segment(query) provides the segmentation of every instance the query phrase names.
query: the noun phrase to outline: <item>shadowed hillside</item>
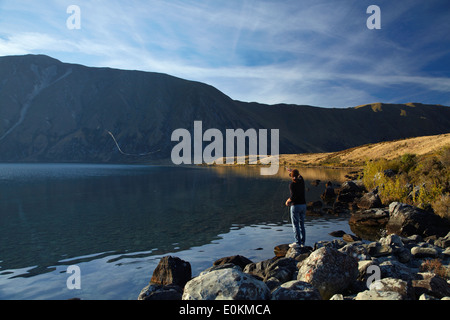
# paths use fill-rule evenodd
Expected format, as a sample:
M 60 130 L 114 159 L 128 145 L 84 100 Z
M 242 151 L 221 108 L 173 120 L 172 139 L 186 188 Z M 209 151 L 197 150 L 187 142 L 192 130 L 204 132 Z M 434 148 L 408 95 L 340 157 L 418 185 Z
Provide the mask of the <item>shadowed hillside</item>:
M 241 128 L 245 130 L 251 128 L 280 129 L 280 153 L 328 152 L 341 150 L 364 144 L 417 136 L 447 133 L 450 127 L 450 108 L 436 105 L 409 104 L 401 105 L 379 104 L 343 109 L 332 109 L 308 106 L 288 105 L 268 105 L 235 101 L 211 86 L 158 73 L 119 70 L 107 68 L 93 68 L 64 63 L 43 55 L 0 57 L 0 161 L 7 162 L 31 161 L 54 162 L 147 162 L 160 159 L 169 159 L 171 150 L 176 143 L 171 141 L 171 134 L 175 129 L 186 128 L 192 132 L 194 120 L 203 121 L 203 129 L 216 128 L 220 130 Z M 136 156 L 121 154 L 108 132 L 114 135 L 123 152 Z M 150 155 L 140 156 L 153 151 Z

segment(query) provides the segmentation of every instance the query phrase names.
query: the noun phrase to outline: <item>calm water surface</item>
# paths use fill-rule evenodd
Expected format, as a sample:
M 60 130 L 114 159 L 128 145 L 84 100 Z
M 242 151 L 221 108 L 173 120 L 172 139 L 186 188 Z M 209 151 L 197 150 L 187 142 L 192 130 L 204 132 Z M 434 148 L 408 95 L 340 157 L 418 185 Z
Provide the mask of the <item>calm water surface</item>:
M 279 244 L 293 242 L 293 235 L 284 201 L 289 196 L 287 171 L 281 168 L 277 176 L 261 177 L 258 168 L 197 167 L 193 168 L 131 165 L 49 164 L 0 164 L 0 299 L 66 299 L 74 297 L 85 299 L 136 299 L 141 289 L 147 285 L 160 258 L 166 255 L 177 256 L 191 263 L 193 275 L 211 266 L 216 259 L 235 254 L 243 255 L 256 262 L 273 257 L 273 247 Z M 307 217 L 307 245 L 313 245 L 315 241 L 332 239 L 328 232 L 341 229 L 350 232 L 347 219 L 332 217 Z M 318 200 L 327 180 L 338 182 L 344 179 L 345 172 L 339 170 L 305 169 L 301 171 L 307 182 L 307 201 Z M 66 273 L 68 265 L 78 265 L 81 271 L 81 290 L 69 290 L 65 284 L 70 274 Z M 317 187 L 309 183 L 317 179 L 322 181 Z

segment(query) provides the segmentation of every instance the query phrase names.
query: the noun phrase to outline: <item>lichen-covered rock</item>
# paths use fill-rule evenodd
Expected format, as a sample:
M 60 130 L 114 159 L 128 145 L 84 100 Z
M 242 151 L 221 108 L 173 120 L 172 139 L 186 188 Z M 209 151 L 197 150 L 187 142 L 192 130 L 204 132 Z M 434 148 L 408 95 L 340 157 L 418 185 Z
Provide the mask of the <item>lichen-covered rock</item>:
M 377 280 L 371 283 L 369 289 L 375 291 L 391 292 L 395 292 L 400 295 L 402 300 L 410 300 L 415 299 L 414 290 L 410 282 L 405 281 L 400 279 L 392 278 L 382 278 L 384 279 Z
M 271 296 L 270 290 L 264 282 L 256 279 L 250 275 L 243 272 L 235 268 L 227 268 L 225 269 L 215 270 L 194 278 L 185 285 L 182 299 L 185 300 L 268 300 Z
M 318 289 L 320 294 L 323 299 L 329 299 L 336 293 L 340 293 L 356 280 L 359 274 L 358 269 L 358 263 L 357 259 L 330 247 L 323 247 L 313 252 L 307 259 L 300 263 L 297 280 L 308 282 Z
M 402 300 L 402 296 L 399 293 L 390 291 L 383 291 L 365 290 L 367 291 L 359 292 L 355 298 L 355 300 Z

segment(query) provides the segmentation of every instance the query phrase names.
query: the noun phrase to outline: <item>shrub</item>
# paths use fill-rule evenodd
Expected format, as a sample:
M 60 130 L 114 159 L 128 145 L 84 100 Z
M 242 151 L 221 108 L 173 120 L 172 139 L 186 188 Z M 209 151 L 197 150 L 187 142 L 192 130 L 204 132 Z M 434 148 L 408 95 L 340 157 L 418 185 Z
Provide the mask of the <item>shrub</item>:
M 448 194 L 443 194 L 436 198 L 432 203 L 432 207 L 435 213 L 436 214 L 442 217 L 450 220 L 450 195 Z
M 402 155 L 400 159 L 400 166 L 399 170 L 407 173 L 415 167 L 417 162 L 417 158 L 415 154 L 405 153 L 407 154 Z
M 427 260 L 422 263 L 420 267 L 420 271 L 423 272 L 432 272 L 441 277 L 445 279 L 450 279 L 450 270 L 445 266 L 442 263 L 439 259 L 430 259 L 432 260 Z
M 443 166 L 447 168 L 450 168 L 450 146 L 446 146 L 442 148 L 439 153 L 439 159 Z
M 382 202 L 386 204 L 395 201 L 408 202 L 408 196 L 411 190 L 408 184 L 408 180 L 406 174 L 396 174 L 392 177 L 388 177 L 386 174 L 386 170 L 392 170 L 396 173 L 396 162 L 391 162 L 384 160 L 377 160 L 379 161 L 368 162 L 365 167 L 363 173 L 363 182 L 367 189 L 370 190 L 378 187 L 378 194 Z
M 393 201 L 398 201 L 408 203 L 428 210 L 432 210 L 437 214 L 442 217 L 450 219 L 450 146 L 440 149 L 436 154 L 427 155 L 419 157 L 413 154 L 405 154 L 398 158 L 390 161 L 384 160 L 370 161 L 366 163 L 363 172 L 363 182 L 367 189 L 371 190 L 377 187 L 380 198 L 385 205 Z

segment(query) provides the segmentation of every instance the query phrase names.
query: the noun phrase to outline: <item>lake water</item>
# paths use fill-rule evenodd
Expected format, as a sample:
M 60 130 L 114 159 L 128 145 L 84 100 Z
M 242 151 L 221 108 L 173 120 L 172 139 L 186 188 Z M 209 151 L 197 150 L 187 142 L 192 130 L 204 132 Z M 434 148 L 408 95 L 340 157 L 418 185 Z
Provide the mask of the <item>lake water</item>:
M 245 256 L 255 262 L 274 257 L 273 249 L 276 245 L 293 242 L 293 234 L 284 202 L 289 195 L 287 170 L 281 168 L 276 176 L 260 176 L 258 168 L 240 167 L 176 167 L 133 165 L 46 164 L 0 164 L 0 299 L 66 299 L 76 297 L 84 299 L 136 299 L 141 289 L 147 285 L 158 262 L 165 255 L 176 256 L 191 263 L 193 276 L 210 266 L 218 258 L 238 254 Z M 328 233 L 335 230 L 350 231 L 347 219 L 335 217 L 308 217 L 306 221 L 307 245 L 313 245 L 316 241 L 333 239 Z M 307 201 L 318 200 L 326 181 L 340 182 L 344 179 L 345 172 L 340 170 L 305 169 L 300 171 L 307 181 Z M 66 272 L 69 265 L 77 265 L 81 272 L 81 289 L 68 290 L 66 283 L 70 275 Z M 316 178 L 322 181 L 318 187 L 310 184 Z

